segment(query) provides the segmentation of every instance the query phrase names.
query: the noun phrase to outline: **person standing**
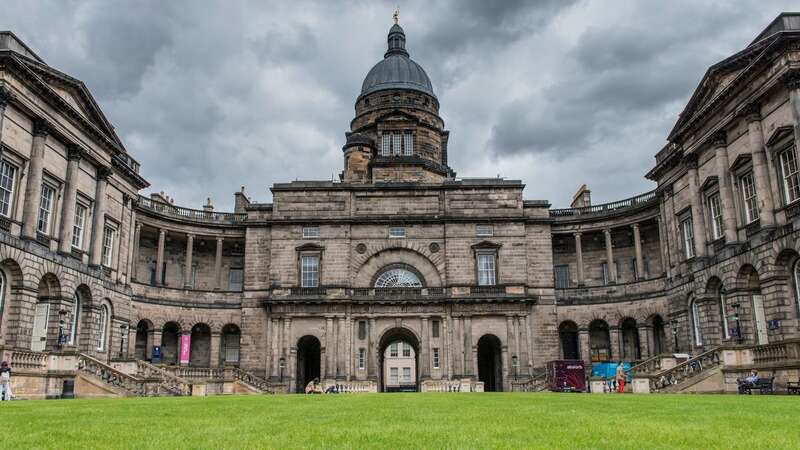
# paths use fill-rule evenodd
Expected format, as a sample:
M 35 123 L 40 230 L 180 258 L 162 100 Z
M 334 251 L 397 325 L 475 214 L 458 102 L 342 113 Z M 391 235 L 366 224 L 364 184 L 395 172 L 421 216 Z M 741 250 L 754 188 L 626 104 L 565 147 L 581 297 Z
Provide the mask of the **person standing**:
M 10 382 L 11 374 L 11 370 L 7 361 L 3 361 L 0 365 L 0 401 L 11 400 L 12 395 L 11 390 Z
M 616 374 L 617 388 L 619 394 L 624 393 L 625 379 L 625 372 L 623 362 L 620 362 L 616 370 Z

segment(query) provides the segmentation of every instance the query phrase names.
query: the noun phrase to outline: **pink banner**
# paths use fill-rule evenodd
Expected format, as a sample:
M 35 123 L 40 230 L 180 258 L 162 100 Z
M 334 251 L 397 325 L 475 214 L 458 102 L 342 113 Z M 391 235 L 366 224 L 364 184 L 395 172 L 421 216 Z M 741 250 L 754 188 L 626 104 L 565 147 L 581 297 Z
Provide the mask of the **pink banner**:
M 191 335 L 187 333 L 185 334 L 181 334 L 180 339 L 180 361 L 179 359 L 180 364 L 188 364 L 190 359 Z

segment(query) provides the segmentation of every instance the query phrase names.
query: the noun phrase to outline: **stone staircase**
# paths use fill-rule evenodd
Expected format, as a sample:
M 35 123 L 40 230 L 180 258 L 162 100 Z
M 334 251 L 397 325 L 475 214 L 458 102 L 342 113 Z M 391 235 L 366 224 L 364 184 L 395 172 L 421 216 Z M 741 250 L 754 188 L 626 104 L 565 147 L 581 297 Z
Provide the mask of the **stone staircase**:
M 542 373 L 534 374 L 530 379 L 523 381 L 511 381 L 511 392 L 541 392 L 547 390 L 546 377 L 546 372 L 540 372 Z
M 646 379 L 648 384 L 647 388 L 650 393 L 670 393 L 695 391 L 694 387 L 712 377 L 719 376 L 720 378 L 716 384 L 721 384 L 721 370 L 723 362 L 722 347 L 716 347 L 666 369 L 653 371 L 645 370 L 651 367 L 661 367 L 653 362 L 647 362 L 648 366 L 641 367 L 634 371 L 635 367 L 631 368 L 634 378 L 634 390 L 637 390 L 637 383 L 643 383 Z
M 77 353 L 76 377 L 83 377 L 87 383 L 92 384 L 100 390 L 106 390 L 110 395 L 129 396 L 182 396 L 191 394 L 191 385 L 187 381 L 171 375 L 143 361 L 136 361 L 136 374 L 125 372 L 88 355 L 83 353 Z

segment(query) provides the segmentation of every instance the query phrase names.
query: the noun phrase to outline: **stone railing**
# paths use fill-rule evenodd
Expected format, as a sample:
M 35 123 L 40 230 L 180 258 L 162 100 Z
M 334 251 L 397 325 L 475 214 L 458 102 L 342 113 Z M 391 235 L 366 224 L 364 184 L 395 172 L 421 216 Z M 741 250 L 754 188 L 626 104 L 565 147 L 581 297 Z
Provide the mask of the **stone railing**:
M 133 395 L 139 396 L 158 395 L 157 389 L 152 390 L 148 389 L 147 383 L 136 377 L 129 375 L 85 354 L 79 354 L 78 359 L 77 370 L 94 377 L 109 385 L 126 391 Z
M 184 367 L 186 366 L 165 366 L 163 365 L 158 367 L 171 374 L 177 377 L 188 380 L 195 380 L 222 379 L 224 376 L 224 369 L 220 368 Z
M 479 381 L 473 381 L 469 379 L 465 379 L 461 380 L 425 380 L 420 385 L 421 392 L 484 392 L 484 383 Z
M 636 281 L 612 284 L 604 284 L 568 287 L 555 289 L 556 298 L 560 305 L 568 305 L 602 303 L 607 303 L 611 301 L 620 301 L 646 299 L 663 294 L 666 287 L 666 276 L 661 276 L 656 278 L 652 278 Z
M 547 388 L 546 381 L 546 373 L 541 373 L 530 378 L 526 380 L 520 381 L 511 380 L 511 392 L 541 392 Z
M 800 340 L 795 339 L 764 345 L 752 347 L 752 356 L 754 364 L 766 364 L 780 362 L 788 360 L 793 360 L 800 359 Z
M 640 362 L 630 367 L 630 368 L 627 372 L 632 375 L 654 373 L 659 372 L 662 368 L 662 363 L 663 355 L 656 355 Z
M 706 371 L 722 364 L 723 360 L 721 347 L 717 347 L 685 361 L 669 369 L 654 374 L 649 376 L 650 392 L 659 392 L 671 386 L 679 384 L 686 380 Z
M 176 376 L 160 368 L 141 360 L 136 360 L 136 369 L 137 377 L 150 380 L 155 380 L 160 384 L 161 388 L 174 395 L 191 395 L 191 383 L 187 380 Z
M 555 209 L 550 209 L 550 216 L 556 218 L 564 217 L 587 216 L 593 216 L 602 215 L 618 211 L 635 207 L 639 207 L 652 204 L 657 204 L 658 195 L 656 189 L 627 199 L 602 204 L 583 207 Z
M 13 350 L 10 363 L 12 370 L 25 370 L 48 371 L 48 354 L 49 353 L 19 350 Z
M 260 391 L 264 393 L 275 393 L 273 387 L 269 381 L 248 372 L 235 367 L 229 367 L 225 368 L 226 378 L 228 378 L 229 373 L 231 378 Z
M 376 382 L 367 380 L 355 380 L 351 381 L 329 381 L 323 382 L 323 390 L 325 390 L 332 386 L 336 388 L 338 393 L 377 393 L 378 390 Z
M 151 198 L 139 195 L 138 204 L 139 208 L 164 216 L 189 221 L 203 223 L 230 224 L 239 224 L 245 222 L 247 215 L 244 213 L 238 213 L 218 212 L 192 209 L 152 200 Z

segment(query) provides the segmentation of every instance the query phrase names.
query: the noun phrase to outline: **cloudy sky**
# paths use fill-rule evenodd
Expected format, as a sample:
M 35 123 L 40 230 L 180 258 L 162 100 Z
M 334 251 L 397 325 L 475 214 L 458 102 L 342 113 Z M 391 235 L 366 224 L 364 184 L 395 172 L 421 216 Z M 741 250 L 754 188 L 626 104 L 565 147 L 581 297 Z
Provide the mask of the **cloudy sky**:
M 566 206 L 578 185 L 588 183 L 595 203 L 620 199 L 653 188 L 644 177 L 672 125 L 708 66 L 743 48 L 781 11 L 797 9 L 796 1 L 739 0 L 735 1 L 510 0 L 392 1 L 134 1 L 4 0 L 0 28 L 12 30 L 52 66 L 86 82 L 155 190 L 164 191 L 182 205 L 198 208 L 209 195 L 218 209 L 232 209 L 233 194 L 242 184 L 253 201 L 271 201 L 270 184 L 298 179 L 329 179 L 342 170 L 342 146 L 364 75 L 384 54 L 393 9 L 398 3 L 411 57 L 427 70 L 441 104 L 441 113 L 450 132 L 449 161 L 460 177 L 497 176 L 521 180 L 527 185 L 525 199 L 548 199 L 556 206 Z

